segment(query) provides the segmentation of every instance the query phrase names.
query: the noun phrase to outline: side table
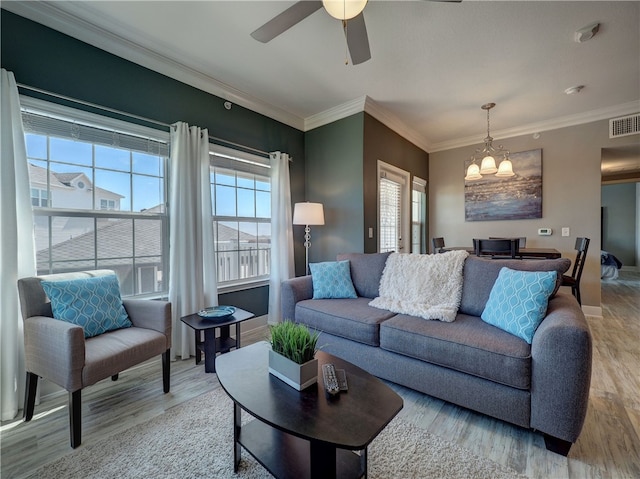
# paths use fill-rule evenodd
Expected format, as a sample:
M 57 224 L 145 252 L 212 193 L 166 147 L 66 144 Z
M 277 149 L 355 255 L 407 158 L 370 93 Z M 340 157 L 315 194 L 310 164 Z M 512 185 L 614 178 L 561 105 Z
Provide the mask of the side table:
M 217 353 L 224 353 L 228 352 L 233 348 L 237 349 L 241 347 L 241 340 L 240 323 L 256 316 L 252 313 L 237 307 L 235 313 L 231 316 L 220 319 L 212 318 L 205 318 L 200 316 L 196 313 L 181 318 L 181 321 L 191 327 L 195 332 L 196 364 L 200 364 L 202 352 L 205 356 L 205 373 L 215 373 L 215 360 Z M 230 336 L 230 326 L 235 324 L 235 339 Z M 220 327 L 220 335 L 216 338 L 216 329 Z M 204 331 L 204 341 L 201 341 L 201 331 Z

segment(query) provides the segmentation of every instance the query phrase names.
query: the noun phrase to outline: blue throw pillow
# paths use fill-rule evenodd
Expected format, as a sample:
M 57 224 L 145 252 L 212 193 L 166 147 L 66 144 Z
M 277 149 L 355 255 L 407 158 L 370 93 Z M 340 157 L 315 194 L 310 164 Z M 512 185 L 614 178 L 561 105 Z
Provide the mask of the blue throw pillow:
M 535 331 L 545 316 L 549 298 L 554 291 L 557 275 L 556 271 L 537 272 L 519 271 L 503 267 L 500 271 L 497 279 L 490 293 L 489 299 L 481 316 L 484 321 L 525 340 L 530 345 Z
M 118 280 L 115 275 L 60 281 L 41 281 L 45 293 L 50 300 L 54 318 L 75 324 L 83 327 L 85 338 L 93 337 L 108 331 L 132 326 L 121 299 Z
M 344 261 L 313 263 L 309 264 L 312 277 L 313 291 L 313 299 L 357 298 L 357 294 L 353 285 L 350 273 L 350 261 Z

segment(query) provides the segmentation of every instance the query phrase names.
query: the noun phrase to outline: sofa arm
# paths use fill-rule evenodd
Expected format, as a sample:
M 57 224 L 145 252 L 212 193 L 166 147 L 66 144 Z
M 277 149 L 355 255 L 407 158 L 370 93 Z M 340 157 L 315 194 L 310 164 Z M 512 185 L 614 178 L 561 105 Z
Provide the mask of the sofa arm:
M 85 363 L 85 344 L 84 331 L 82 327 L 71 323 L 44 316 L 34 316 L 27 318 L 24 323 L 25 365 L 27 371 L 47 379 L 69 391 L 73 392 L 82 388 L 82 373 Z
M 295 309 L 296 303 L 303 300 L 310 299 L 313 297 L 313 290 L 312 279 L 309 275 L 286 280 L 281 283 L 281 298 L 283 318 L 285 320 L 295 321 Z
M 532 343 L 531 427 L 552 436 L 572 443 L 576 441 L 582 429 L 587 411 L 592 365 L 592 338 L 586 319 L 575 297 L 565 293 L 558 293 L 549 303 L 547 315 L 536 331 Z
M 171 347 L 172 328 L 171 319 L 171 303 L 167 301 L 136 299 L 123 299 L 123 304 L 134 326 L 154 330 L 164 334 L 167 339 L 167 350 Z

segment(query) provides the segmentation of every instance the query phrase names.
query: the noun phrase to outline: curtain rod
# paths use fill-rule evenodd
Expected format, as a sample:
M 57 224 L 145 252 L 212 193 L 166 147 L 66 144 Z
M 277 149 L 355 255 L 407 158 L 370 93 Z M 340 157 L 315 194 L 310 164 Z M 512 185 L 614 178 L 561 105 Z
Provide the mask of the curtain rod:
M 82 100 L 77 99 L 20 83 L 16 83 L 17 87 L 39 93 L 56 98 L 97 109 L 109 112 L 164 127 L 169 129 L 172 125 L 145 117 L 104 106 Z M 209 135 L 209 140 L 224 146 L 233 146 L 247 151 L 256 153 L 268 157 L 269 153 L 265 151 L 216 137 Z

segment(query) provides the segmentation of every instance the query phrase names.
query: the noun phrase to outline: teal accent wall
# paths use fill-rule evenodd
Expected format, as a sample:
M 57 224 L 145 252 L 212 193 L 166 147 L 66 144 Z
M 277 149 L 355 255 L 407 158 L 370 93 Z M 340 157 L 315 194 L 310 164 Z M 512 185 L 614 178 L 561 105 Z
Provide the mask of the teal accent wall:
M 305 137 L 306 157 L 306 181 L 307 201 L 323 203 L 326 225 L 311 227 L 311 235 L 310 262 L 329 261 L 335 260 L 337 253 L 362 252 L 364 247 L 363 204 L 363 157 L 364 113 L 359 113 L 317 128 L 307 132 Z M 303 227 L 294 225 L 294 236 L 298 239 L 304 235 Z M 296 274 L 304 273 L 304 259 L 301 267 L 296 267 Z
M 290 154 L 293 160 L 290 166 L 292 202 L 304 200 L 305 157 L 303 132 L 235 104 L 231 110 L 224 109 L 223 99 L 165 76 L 5 10 L 0 10 L 1 34 L 1 63 L 3 68 L 14 73 L 17 82 L 58 94 L 169 124 L 180 121 L 208 129 L 210 135 L 263 151 L 279 150 Z M 259 315 L 266 314 L 268 306 L 268 286 L 219 296 L 220 304 L 233 304 Z M 51 97 L 39 95 L 22 88 L 20 93 L 92 112 L 92 109 Z M 157 128 L 158 126 L 98 110 L 94 112 Z M 296 244 L 296 250 L 302 248 L 301 244 Z

